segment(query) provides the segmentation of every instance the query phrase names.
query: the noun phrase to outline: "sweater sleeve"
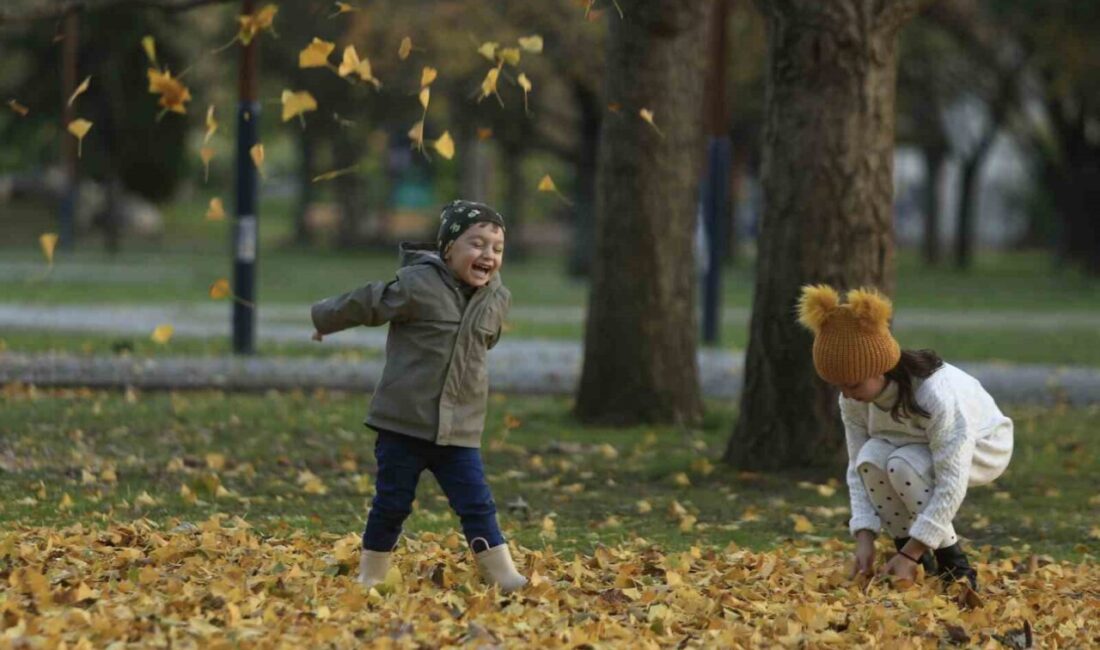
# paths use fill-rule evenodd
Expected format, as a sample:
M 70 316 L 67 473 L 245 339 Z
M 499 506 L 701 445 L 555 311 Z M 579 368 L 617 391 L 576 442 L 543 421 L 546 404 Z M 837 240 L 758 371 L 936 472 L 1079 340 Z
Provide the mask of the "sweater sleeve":
M 347 293 L 325 299 L 314 304 L 311 309 L 311 316 L 315 329 L 322 334 L 329 334 L 360 325 L 375 326 L 392 321 L 399 322 L 408 319 L 411 315 L 413 306 L 411 297 L 399 277 L 392 280 L 372 282 Z
M 975 445 L 975 441 L 969 430 L 969 422 L 962 404 L 954 393 L 945 391 L 928 397 L 923 400 L 931 415 L 926 429 L 932 458 L 935 481 L 930 500 L 910 528 L 910 535 L 933 549 L 942 547 L 949 539 L 951 524 L 966 494 Z
M 849 521 L 850 531 L 853 536 L 860 530 L 867 529 L 877 533 L 881 526 L 881 522 L 859 476 L 856 464 L 860 450 L 869 438 L 865 410 L 861 410 L 858 405 L 839 396 L 841 417 L 844 427 L 849 458 L 846 475 L 846 480 L 849 490 L 851 517 Z

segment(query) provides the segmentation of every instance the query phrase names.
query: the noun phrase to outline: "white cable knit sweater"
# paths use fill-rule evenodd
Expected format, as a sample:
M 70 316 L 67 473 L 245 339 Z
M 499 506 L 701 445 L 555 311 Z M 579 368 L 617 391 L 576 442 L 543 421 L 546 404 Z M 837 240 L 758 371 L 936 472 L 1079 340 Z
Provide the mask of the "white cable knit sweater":
M 931 498 L 910 528 L 909 535 L 932 548 L 939 548 L 949 534 L 948 529 L 970 486 L 990 483 L 1004 471 L 1011 457 L 1013 445 L 1013 423 L 1002 412 L 977 380 L 947 363 L 924 381 L 914 379 L 916 402 L 931 414 L 928 419 L 915 414 L 896 423 L 888 413 L 897 396 L 897 385 L 890 382 L 874 403 L 865 403 L 839 396 L 840 409 L 845 428 L 849 459 L 847 477 L 852 513 L 850 528 L 853 535 L 860 529 L 880 530 L 881 523 L 856 470 L 855 461 L 863 444 L 871 437 L 884 439 L 895 445 L 922 444 L 929 446 L 933 458 L 934 486 Z

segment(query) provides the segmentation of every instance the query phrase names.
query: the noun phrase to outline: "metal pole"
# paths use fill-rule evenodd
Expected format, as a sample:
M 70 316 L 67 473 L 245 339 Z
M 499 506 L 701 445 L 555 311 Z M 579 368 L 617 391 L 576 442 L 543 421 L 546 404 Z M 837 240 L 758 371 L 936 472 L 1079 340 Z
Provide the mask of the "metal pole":
M 62 140 L 61 155 L 63 179 L 58 216 L 59 249 L 70 251 L 74 248 L 75 238 L 75 217 L 77 186 L 77 142 L 67 131 L 67 126 L 76 116 L 75 107 L 67 105 L 67 101 L 76 88 L 77 64 L 79 45 L 79 13 L 75 10 L 70 10 L 65 15 L 63 23 L 62 68 L 62 82 L 63 122 L 61 126 Z
M 235 354 L 250 355 L 255 352 L 256 264 L 258 248 L 258 231 L 257 170 L 251 159 L 250 149 L 256 144 L 260 113 L 260 106 L 257 100 L 257 80 L 258 38 L 253 38 L 249 44 L 241 47 L 239 63 L 239 99 L 237 125 L 236 180 L 236 208 L 233 232 L 233 252 L 234 256 L 232 316 L 233 348 Z M 254 0 L 242 0 L 242 16 L 254 12 Z
M 721 275 L 728 236 L 729 185 L 731 158 L 731 149 L 725 104 L 726 52 L 726 31 L 728 0 L 714 0 L 715 7 L 710 36 L 710 69 L 705 120 L 708 132 L 706 174 L 703 180 L 701 201 L 708 248 L 707 263 L 703 279 L 703 301 L 702 338 L 705 343 L 714 344 L 719 343 L 721 304 Z

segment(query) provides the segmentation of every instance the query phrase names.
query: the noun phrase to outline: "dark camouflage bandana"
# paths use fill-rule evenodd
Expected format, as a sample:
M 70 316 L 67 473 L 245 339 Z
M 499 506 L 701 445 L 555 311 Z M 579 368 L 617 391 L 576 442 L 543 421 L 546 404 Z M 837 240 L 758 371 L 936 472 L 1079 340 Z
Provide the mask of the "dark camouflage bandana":
M 445 258 L 451 246 L 458 237 L 474 223 L 485 222 L 496 224 L 503 230 L 505 226 L 502 216 L 490 207 L 481 203 L 462 200 L 455 200 L 443 208 L 440 217 L 441 221 L 437 237 L 437 245 L 440 256 Z

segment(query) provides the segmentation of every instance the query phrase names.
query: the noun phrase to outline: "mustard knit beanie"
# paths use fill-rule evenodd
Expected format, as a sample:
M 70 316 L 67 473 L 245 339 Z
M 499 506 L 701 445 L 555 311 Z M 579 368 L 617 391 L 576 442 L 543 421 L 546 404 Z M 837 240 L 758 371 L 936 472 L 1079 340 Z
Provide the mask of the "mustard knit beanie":
M 804 285 L 798 307 L 798 321 L 814 334 L 813 359 L 815 368 L 820 377 L 833 385 L 850 385 L 884 373 L 896 366 L 900 359 L 900 347 L 889 331 L 889 320 L 892 314 L 891 301 L 874 289 L 861 288 L 849 291 L 846 296 L 847 304 L 840 305 L 838 293 L 833 288 L 823 285 Z

